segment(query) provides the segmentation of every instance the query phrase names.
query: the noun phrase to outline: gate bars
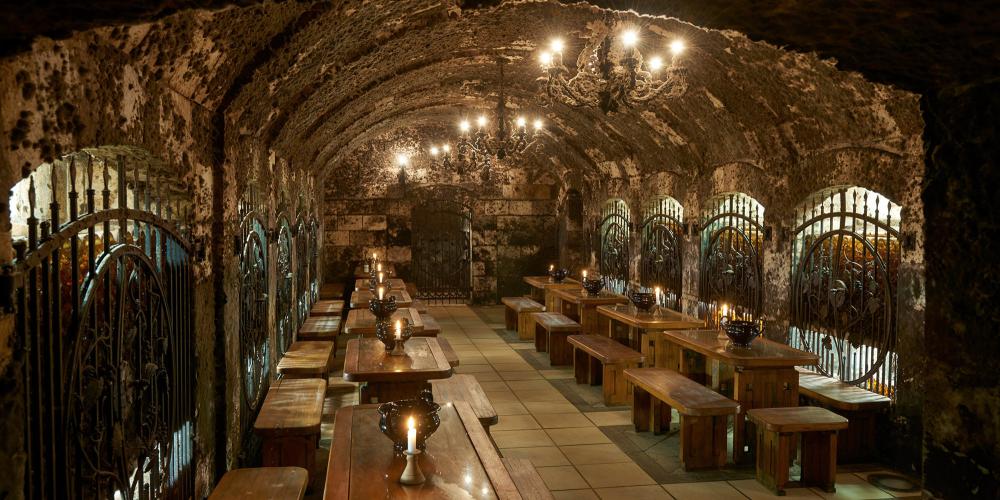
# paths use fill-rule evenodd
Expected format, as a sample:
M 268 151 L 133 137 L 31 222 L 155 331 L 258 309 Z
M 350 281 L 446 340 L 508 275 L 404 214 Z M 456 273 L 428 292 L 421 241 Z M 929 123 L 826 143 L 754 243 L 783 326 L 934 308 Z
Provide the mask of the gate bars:
M 605 287 L 617 293 L 624 293 L 628 287 L 629 279 L 631 215 L 628 207 L 625 201 L 621 199 L 613 199 L 606 202 L 598 227 L 600 238 L 600 272 L 605 280 Z
M 683 217 L 683 208 L 674 198 L 667 196 L 652 201 L 645 208 L 641 225 L 641 259 L 640 270 L 642 283 L 651 286 L 662 286 L 665 297 L 665 306 L 679 311 L 681 306 L 680 300 L 682 292 L 682 239 L 684 234 Z
M 701 257 L 699 269 L 700 287 L 700 300 L 706 305 L 728 303 L 737 315 L 747 313 L 756 318 L 761 318 L 763 293 L 762 258 L 764 231 L 764 208 L 758 201 L 743 193 L 724 193 L 709 200 L 708 207 L 703 213 L 701 240 Z
M 15 242 L 16 261 L 4 271 L 12 277 L 16 308 L 15 353 L 23 371 L 26 467 L 24 492 L 27 498 L 190 498 L 194 493 L 194 370 L 191 232 L 183 220 L 189 220 L 190 207 L 161 191 L 165 180 L 150 169 L 128 168 L 120 154 L 114 163 L 83 153 L 70 156 L 68 169 L 59 162 L 52 163 L 50 219 L 41 221 L 36 216 L 35 172 L 29 177 L 27 239 Z M 61 220 L 61 200 L 68 200 L 68 220 Z
M 415 283 L 421 298 L 434 301 L 449 302 L 467 300 L 471 298 L 471 216 L 468 209 L 459 203 L 443 200 L 435 200 L 414 208 L 413 213 L 413 249 L 412 270 Z
M 257 193 L 255 178 L 250 183 L 238 206 L 241 235 L 240 258 L 240 319 L 239 328 L 240 382 L 240 434 L 242 442 L 238 456 L 239 462 L 244 465 L 254 465 L 257 459 L 260 443 L 251 429 L 270 384 L 271 361 L 268 329 L 267 292 L 268 287 L 267 250 L 267 233 L 262 215 L 266 205 Z

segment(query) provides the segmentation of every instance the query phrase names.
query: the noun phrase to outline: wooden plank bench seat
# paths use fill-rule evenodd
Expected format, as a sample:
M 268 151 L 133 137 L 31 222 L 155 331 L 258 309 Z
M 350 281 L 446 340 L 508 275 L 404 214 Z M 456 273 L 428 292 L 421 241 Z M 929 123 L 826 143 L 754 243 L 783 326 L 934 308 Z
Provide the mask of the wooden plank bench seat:
M 835 492 L 837 432 L 848 427 L 847 419 L 823 408 L 806 406 L 776 408 L 757 408 L 747 411 L 747 418 L 756 424 L 757 447 L 756 460 L 756 477 L 759 482 L 780 496 L 785 494 L 785 488 L 793 486 L 816 486 L 827 492 Z M 800 434 L 801 449 L 800 453 L 801 479 L 797 484 L 789 484 L 789 466 L 795 447 L 795 434 Z
M 441 337 L 437 337 L 437 341 L 449 363 L 453 368 L 460 365 L 460 360 L 456 352 L 445 338 Z
M 740 407 L 738 403 L 727 398 L 671 369 L 670 368 L 631 368 L 624 371 L 625 378 L 633 387 L 633 421 L 636 431 L 652 431 L 657 434 L 669 431 L 671 408 L 676 409 L 680 416 L 680 456 L 685 470 L 720 468 L 727 463 L 727 436 L 728 418 L 737 414 Z
M 313 305 L 310 311 L 310 317 L 342 316 L 345 304 L 344 300 L 337 299 L 335 300 L 319 300 Z
M 340 333 L 341 318 L 329 316 L 327 317 L 310 317 L 303 323 L 299 329 L 297 339 L 311 341 L 335 341 L 336 337 Z
M 505 326 L 507 330 L 516 330 L 520 340 L 532 340 L 534 335 L 534 326 L 531 314 L 538 312 L 542 312 L 545 310 L 543 305 L 529 298 L 523 297 L 505 297 L 500 300 L 505 306 Z
M 308 472 L 300 467 L 261 467 L 235 469 L 227 472 L 216 486 L 210 495 L 208 500 L 241 500 L 248 499 L 273 500 L 301 500 L 305 496 L 308 480 Z
M 320 300 L 325 300 L 344 299 L 345 287 L 343 283 L 326 283 L 320 286 L 319 297 Z
M 503 458 L 501 460 L 511 477 L 515 486 L 523 499 L 540 500 L 554 500 L 554 497 L 545 484 L 529 458 Z
M 839 433 L 837 450 L 839 463 L 848 463 L 865 461 L 875 457 L 877 449 L 877 422 L 879 413 L 889 408 L 892 400 L 887 397 L 815 372 L 799 369 L 799 395 L 810 403 L 830 410 L 848 419 L 849 423 L 847 430 Z
M 438 336 L 441 331 L 440 325 L 434 317 L 426 313 L 421 313 L 421 320 L 423 324 L 423 332 L 419 335 L 424 336 Z
M 286 379 L 282 378 L 275 381 L 270 387 L 254 424 L 254 431 L 263 439 L 262 462 L 264 466 L 271 467 L 296 466 L 314 472 L 315 459 L 320 433 L 323 405 L 328 381 L 321 379 Z
M 292 343 L 277 364 L 277 372 L 286 378 L 317 378 L 327 380 L 329 373 L 330 360 L 335 356 L 335 343 L 328 341 L 298 341 Z
M 410 308 L 416 309 L 418 313 L 426 314 L 428 311 L 426 303 L 422 300 L 418 299 L 411 295 L 413 297 Z
M 573 350 L 566 339 L 569 335 L 582 334 L 582 328 L 580 324 L 566 316 L 557 312 L 533 313 L 535 346 L 537 352 L 548 352 L 551 366 L 568 365 L 573 364 Z
M 643 355 L 607 337 L 595 335 L 571 335 L 566 339 L 574 348 L 574 370 L 577 383 L 602 384 L 603 388 L 604 403 L 609 406 L 616 405 L 624 405 L 630 403 L 632 398 L 631 387 L 627 384 L 623 371 L 628 368 L 640 367 L 644 360 Z
M 497 424 L 499 419 L 495 410 L 476 378 L 470 374 L 457 374 L 445 379 L 430 380 L 435 403 L 442 404 L 458 400 L 465 401 L 470 405 L 478 419 L 488 434 L 490 426 Z

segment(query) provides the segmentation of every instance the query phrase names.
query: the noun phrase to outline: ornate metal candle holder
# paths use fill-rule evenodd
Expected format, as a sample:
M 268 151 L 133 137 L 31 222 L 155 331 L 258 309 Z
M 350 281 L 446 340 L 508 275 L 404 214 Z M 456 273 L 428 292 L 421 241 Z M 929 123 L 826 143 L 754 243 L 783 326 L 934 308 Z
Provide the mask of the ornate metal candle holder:
M 553 271 L 550 275 L 552 279 L 555 283 L 562 283 L 569 274 L 568 270 L 564 268 L 560 268 Z
M 723 328 L 734 347 L 747 348 L 751 347 L 752 341 L 761 334 L 761 323 L 757 321 L 737 320 L 728 320 L 723 323 Z
M 394 452 L 398 455 L 403 455 L 407 446 L 407 419 L 413 416 L 416 430 L 416 448 L 421 451 L 426 450 L 426 439 L 436 431 L 440 424 L 440 418 L 438 414 L 440 406 L 434 402 L 432 392 L 428 389 L 424 389 L 418 398 L 394 401 L 381 404 L 377 410 L 380 416 L 379 428 L 393 443 Z
M 637 289 L 633 289 L 628 292 L 628 297 L 637 309 L 643 312 L 648 312 L 655 303 L 655 295 L 651 292 L 645 292 Z
M 395 346 L 394 332 L 392 332 L 389 323 L 389 318 L 397 309 L 395 297 L 391 296 L 385 296 L 381 299 L 374 295 L 369 302 L 369 309 L 376 318 L 376 337 L 385 345 L 386 351 L 391 351 Z
M 600 293 L 604 286 L 604 278 L 601 276 L 595 277 L 589 276 L 583 280 L 583 287 L 588 293 L 592 297 L 601 295 Z
M 401 329 L 399 337 L 394 336 L 394 346 L 389 355 L 400 356 L 406 355 L 404 348 L 405 342 L 409 340 L 413 335 L 413 328 L 409 321 L 403 320 L 404 325 Z
M 375 271 L 374 270 L 376 266 L 374 265 L 378 262 L 376 258 L 371 257 L 367 257 L 366 259 L 365 257 L 365 266 L 366 264 L 365 270 L 369 272 Z

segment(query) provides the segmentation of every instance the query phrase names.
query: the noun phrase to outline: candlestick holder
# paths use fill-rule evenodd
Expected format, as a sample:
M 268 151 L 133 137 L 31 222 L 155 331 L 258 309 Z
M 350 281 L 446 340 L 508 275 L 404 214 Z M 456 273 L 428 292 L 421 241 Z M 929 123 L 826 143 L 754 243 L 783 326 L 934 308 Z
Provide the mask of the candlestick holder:
M 406 485 L 413 485 L 422 484 L 426 479 L 419 466 L 418 457 L 422 452 L 418 449 L 413 452 L 408 451 L 404 452 L 406 458 L 406 465 L 399 480 L 400 483 Z
M 389 355 L 398 356 L 402 356 L 406 355 L 404 348 L 405 342 L 409 340 L 413 335 L 413 329 L 409 322 L 405 320 L 405 326 L 401 328 L 400 336 L 394 338 L 394 346 Z
M 397 309 L 395 297 L 391 296 L 385 296 L 382 300 L 375 296 L 369 302 L 369 309 L 376 318 L 375 325 L 375 332 L 376 336 L 384 345 L 386 351 L 392 351 L 396 343 L 393 332 L 389 324 L 389 318 Z
M 601 291 L 604 286 L 604 278 L 601 276 L 595 277 L 589 276 L 583 280 L 583 287 L 587 292 L 589 296 L 594 297 L 599 296 Z
M 433 393 L 428 389 L 424 389 L 418 398 L 394 401 L 381 404 L 377 410 L 380 417 L 379 428 L 393 443 L 394 454 L 401 457 L 408 446 L 407 435 L 408 431 L 407 420 L 412 417 L 415 421 L 416 435 L 416 446 L 418 450 L 426 450 L 426 441 L 438 428 L 440 424 L 440 418 L 438 414 L 440 406 L 433 401 Z

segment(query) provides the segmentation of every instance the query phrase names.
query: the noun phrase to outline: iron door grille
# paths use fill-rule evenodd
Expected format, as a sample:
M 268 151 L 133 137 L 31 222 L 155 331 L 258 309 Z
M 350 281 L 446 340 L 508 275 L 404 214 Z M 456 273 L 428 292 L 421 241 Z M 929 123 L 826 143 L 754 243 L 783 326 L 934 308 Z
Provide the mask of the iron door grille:
M 683 227 L 683 208 L 673 197 L 664 197 L 655 200 L 648 204 L 644 212 L 640 230 L 641 238 L 641 278 L 644 285 L 652 287 L 659 286 L 663 289 L 665 305 L 675 310 L 680 310 L 680 299 L 682 291 L 682 249 Z
M 271 348 L 268 337 L 267 284 L 267 241 L 265 227 L 260 216 L 263 206 L 254 186 L 255 180 L 251 179 L 239 207 L 242 237 L 240 253 L 240 321 L 239 325 L 240 399 L 240 417 L 241 445 L 237 456 L 241 465 L 256 465 L 260 443 L 251 429 L 269 386 L 271 366 Z
M 764 233 L 764 208 L 758 201 L 743 193 L 724 193 L 711 199 L 703 215 L 701 238 L 700 297 L 703 304 L 716 306 L 725 302 L 738 314 L 746 313 L 755 318 L 761 318 L 763 298 L 762 256 Z
M 598 229 L 600 237 L 600 271 L 605 280 L 605 287 L 617 293 L 625 293 L 629 280 L 631 218 L 629 209 L 626 202 L 620 198 L 607 201 L 602 212 L 602 218 L 598 225 Z
M 412 270 L 419 297 L 434 302 L 465 302 L 471 298 L 471 219 L 468 209 L 458 203 L 443 201 L 436 201 L 415 208 L 413 214 L 413 243 Z

